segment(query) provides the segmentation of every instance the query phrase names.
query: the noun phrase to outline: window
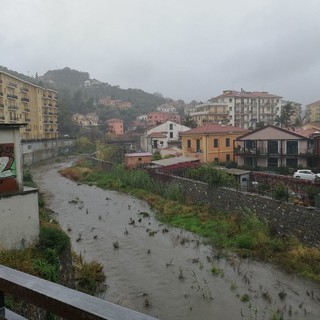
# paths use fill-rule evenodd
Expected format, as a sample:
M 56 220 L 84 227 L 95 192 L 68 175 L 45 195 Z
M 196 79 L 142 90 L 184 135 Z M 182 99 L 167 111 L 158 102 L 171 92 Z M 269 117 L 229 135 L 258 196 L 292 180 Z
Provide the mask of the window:
M 138 161 L 142 161 L 142 157 L 141 159 L 139 156 Z
M 170 138 L 173 138 L 173 132 L 170 132 Z
M 298 141 L 287 141 L 287 154 L 298 154 Z
M 268 158 L 268 167 L 278 167 L 278 158 Z
M 218 139 L 214 139 L 214 148 L 217 148 L 218 146 Z
M 187 142 L 187 148 L 191 148 L 191 140 L 188 139 Z
M 196 142 L 196 152 L 201 152 L 200 139 L 197 139 Z
M 170 130 L 173 130 L 173 124 L 170 124 L 169 127 Z
M 286 162 L 286 166 L 292 168 L 297 168 L 298 166 L 298 159 L 287 159 Z
M 214 158 L 214 162 L 219 162 L 219 159 L 218 158 Z
M 226 154 L 226 161 L 230 161 L 230 154 Z
M 230 138 L 226 138 L 226 147 L 230 147 Z
M 252 168 L 256 167 L 256 159 L 252 157 L 246 157 L 245 160 L 245 165 L 249 167 L 254 167 Z
M 278 154 L 278 141 L 276 140 L 269 140 L 268 143 L 268 153 L 271 154 Z

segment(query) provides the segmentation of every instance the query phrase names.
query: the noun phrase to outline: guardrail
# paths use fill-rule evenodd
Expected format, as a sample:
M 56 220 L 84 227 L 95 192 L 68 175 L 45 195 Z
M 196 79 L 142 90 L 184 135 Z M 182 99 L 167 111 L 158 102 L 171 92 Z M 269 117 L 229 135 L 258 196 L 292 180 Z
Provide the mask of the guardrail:
M 0 319 L 12 320 L 15 319 L 24 319 L 4 307 L 4 294 L 10 294 L 15 298 L 37 306 L 65 319 L 76 320 L 82 319 L 95 320 L 155 320 L 157 319 L 143 314 L 84 293 L 80 292 L 46 280 L 0 265 Z

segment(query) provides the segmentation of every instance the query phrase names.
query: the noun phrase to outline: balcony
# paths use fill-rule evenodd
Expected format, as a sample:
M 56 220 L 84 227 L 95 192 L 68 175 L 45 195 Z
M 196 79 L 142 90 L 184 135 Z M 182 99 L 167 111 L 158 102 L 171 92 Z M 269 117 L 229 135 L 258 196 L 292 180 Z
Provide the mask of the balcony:
M 7 98 L 12 99 L 16 99 L 19 97 L 17 95 L 13 94 L 7 94 Z
M 21 92 L 24 92 L 25 93 L 29 92 L 29 89 L 24 87 L 22 89 L 21 87 Z
M 13 105 L 9 105 L 8 108 L 10 110 L 18 110 L 18 106 Z
M 0 319 L 6 319 L 10 320 L 17 319 L 24 319 L 4 307 L 4 294 L 10 294 L 15 298 L 37 306 L 54 314 L 65 319 L 74 320 L 82 319 L 95 320 L 119 320 L 123 319 L 138 320 L 157 320 L 154 318 L 143 314 L 117 305 L 90 295 L 70 289 L 58 284 L 50 282 L 22 272 L 0 265 Z
M 3 92 L 0 92 L 0 96 L 3 96 Z
M 29 98 L 23 97 L 21 98 L 21 102 L 28 103 L 29 103 Z
M 4 108 L 4 104 L 0 104 L 0 108 L 3 109 Z
M 17 88 L 17 84 L 13 83 L 14 82 L 9 82 L 7 85 L 8 87 L 13 88 Z

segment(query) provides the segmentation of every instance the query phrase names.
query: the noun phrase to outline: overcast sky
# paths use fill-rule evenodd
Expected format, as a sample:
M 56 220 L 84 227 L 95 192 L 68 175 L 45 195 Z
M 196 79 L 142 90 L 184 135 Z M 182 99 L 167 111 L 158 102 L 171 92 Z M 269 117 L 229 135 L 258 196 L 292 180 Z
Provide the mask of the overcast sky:
M 206 101 L 227 89 L 253 91 L 266 91 L 305 105 L 320 99 L 320 0 L 11 0 L 0 0 L 0 65 L 33 77 L 37 71 L 40 76 L 47 71 L 66 67 L 90 73 L 90 77 L 123 88 L 138 88 L 150 93 L 159 92 L 165 97 L 176 99 Z

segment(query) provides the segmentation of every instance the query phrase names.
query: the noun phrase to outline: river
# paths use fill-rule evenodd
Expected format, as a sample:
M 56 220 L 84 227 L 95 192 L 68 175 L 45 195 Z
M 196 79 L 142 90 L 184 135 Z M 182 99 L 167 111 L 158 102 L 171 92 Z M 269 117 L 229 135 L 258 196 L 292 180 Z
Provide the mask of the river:
M 249 259 L 241 259 L 234 255 L 222 255 L 220 251 L 205 244 L 201 238 L 188 232 L 161 224 L 146 202 L 119 192 L 101 189 L 94 186 L 82 185 L 60 176 L 59 169 L 72 165 L 72 159 L 64 162 L 44 165 L 32 169 L 33 177 L 40 189 L 45 194 L 48 207 L 54 211 L 54 217 L 71 238 L 73 250 L 89 261 L 95 260 L 103 264 L 107 278 L 106 283 L 107 288 L 102 298 L 115 303 L 164 320 L 194 320 L 281 319 L 273 317 L 277 310 L 281 310 L 284 319 L 305 320 L 320 319 L 320 289 L 319 285 L 285 273 L 273 265 Z

